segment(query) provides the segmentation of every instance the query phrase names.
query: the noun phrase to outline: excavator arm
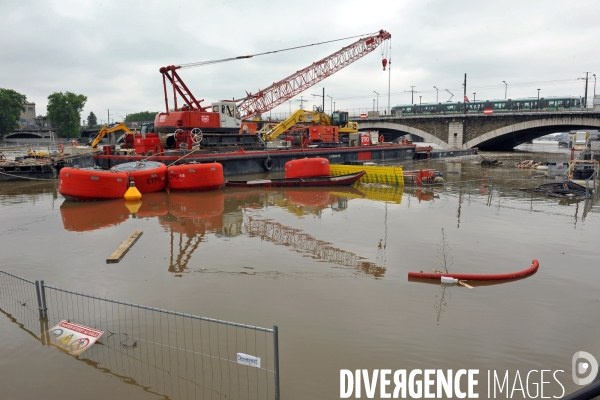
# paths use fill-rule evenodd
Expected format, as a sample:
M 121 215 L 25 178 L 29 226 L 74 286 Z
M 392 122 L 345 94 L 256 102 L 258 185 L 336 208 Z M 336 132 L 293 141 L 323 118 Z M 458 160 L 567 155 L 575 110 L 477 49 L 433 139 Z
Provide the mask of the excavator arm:
M 133 134 L 125 124 L 120 122 L 116 125 L 112 127 L 108 128 L 105 126 L 102 127 L 94 139 L 88 143 L 94 150 L 103 137 L 104 138 L 107 134 L 121 130 L 127 134 Z
M 296 125 L 300 123 L 309 123 L 317 125 L 322 125 L 329 126 L 333 125 L 333 121 L 331 117 L 323 112 L 320 107 L 312 111 L 302 110 L 298 110 L 293 113 L 288 118 L 274 126 L 263 135 L 263 141 L 272 141 L 282 134 Z M 339 126 L 339 133 L 353 133 L 359 131 L 358 122 L 348 121 L 346 125 Z
M 263 135 L 263 140 L 268 141 L 272 141 L 285 132 L 297 124 L 305 122 L 308 123 L 313 123 L 323 125 L 331 125 L 331 119 L 324 113 L 317 111 L 309 111 L 300 109 L 296 111 L 289 117 L 276 125 L 270 130 Z

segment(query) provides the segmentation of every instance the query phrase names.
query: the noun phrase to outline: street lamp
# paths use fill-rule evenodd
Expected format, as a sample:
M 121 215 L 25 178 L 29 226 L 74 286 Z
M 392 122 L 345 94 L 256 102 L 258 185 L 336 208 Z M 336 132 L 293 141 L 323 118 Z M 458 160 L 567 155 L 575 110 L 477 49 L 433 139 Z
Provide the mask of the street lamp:
M 333 105 L 333 97 L 328 95 L 327 96 L 329 99 L 330 97 L 330 103 L 331 111 L 332 115 L 334 110 L 333 109 L 332 103 Z
M 438 103 L 438 99 L 439 89 L 435 86 L 432 88 L 436 89 L 436 103 Z
M 593 74 L 594 80 L 594 98 L 596 94 L 596 92 L 595 94 L 596 90 L 596 74 Z
M 323 87 L 323 94 L 321 95 L 315 94 L 311 94 L 312 96 L 317 97 L 321 97 L 323 100 L 323 112 L 324 112 L 325 96 L 325 90 Z
M 373 113 L 375 110 L 375 104 L 376 100 L 374 98 L 373 100 Z
M 375 91 L 374 92 L 377 96 L 377 106 L 376 110 L 379 111 L 378 104 L 379 93 Z
M 505 85 L 505 101 L 507 98 L 507 84 L 504 80 L 503 82 Z
M 476 94 L 474 91 L 473 96 L 474 94 L 473 98 L 473 102 L 477 101 L 476 100 Z

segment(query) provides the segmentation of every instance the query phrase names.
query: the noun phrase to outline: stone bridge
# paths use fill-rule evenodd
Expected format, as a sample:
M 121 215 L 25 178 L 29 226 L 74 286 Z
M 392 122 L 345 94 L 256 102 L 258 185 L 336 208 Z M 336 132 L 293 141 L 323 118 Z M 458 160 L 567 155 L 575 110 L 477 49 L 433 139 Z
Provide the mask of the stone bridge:
M 6 140 L 25 139 L 53 139 L 53 132 L 48 130 L 39 130 L 31 129 L 33 130 L 24 129 L 22 130 L 18 130 L 4 136 Z
M 386 116 L 366 119 L 355 119 L 359 124 L 361 130 L 378 130 L 385 135 L 386 141 L 395 140 L 407 134 L 418 136 L 427 142 L 432 142 L 446 149 L 461 149 L 478 148 L 484 150 L 509 150 L 521 144 L 551 133 L 590 129 L 595 130 L 600 129 L 600 112 L 586 111 L 541 111 L 537 112 L 510 112 L 485 115 L 481 113 L 466 114 Z

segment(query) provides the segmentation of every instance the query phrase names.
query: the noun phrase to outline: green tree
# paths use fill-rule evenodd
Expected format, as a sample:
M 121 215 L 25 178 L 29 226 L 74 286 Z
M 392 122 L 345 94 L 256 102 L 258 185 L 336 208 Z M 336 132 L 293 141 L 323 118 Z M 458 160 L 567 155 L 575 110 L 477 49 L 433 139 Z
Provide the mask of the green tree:
M 89 115 L 87 118 L 87 128 L 94 127 L 97 125 L 97 119 L 96 115 L 92 112 L 91 111 Z
M 21 112 L 25 110 L 26 96 L 19 93 L 13 90 L 0 88 L 0 138 L 14 131 L 18 126 L 17 120 L 19 120 Z
M 87 100 L 87 97 L 83 95 L 78 95 L 67 91 L 66 93 L 58 92 L 51 94 L 48 98 L 48 117 L 52 122 L 52 126 L 56 128 L 59 136 L 66 137 L 80 137 L 80 115 Z
M 158 112 L 143 111 L 143 112 L 128 114 L 125 120 L 125 123 L 134 122 L 147 122 L 154 121 L 155 117 L 158 113 Z

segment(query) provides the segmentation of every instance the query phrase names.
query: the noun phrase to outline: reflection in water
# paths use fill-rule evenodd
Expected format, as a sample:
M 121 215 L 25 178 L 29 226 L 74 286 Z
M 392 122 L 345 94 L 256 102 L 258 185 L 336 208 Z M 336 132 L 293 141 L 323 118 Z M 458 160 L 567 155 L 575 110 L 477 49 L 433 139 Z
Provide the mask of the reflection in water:
M 387 223 L 388 209 L 388 205 L 387 201 L 385 205 L 384 232 L 384 238 L 379 241 L 378 247 L 377 258 L 376 257 L 377 262 L 377 266 L 384 269 L 386 268 L 386 255 L 387 241 L 388 227 Z
M 298 251 L 309 252 L 314 258 L 335 264 L 357 268 L 367 274 L 382 278 L 385 272 L 385 249 L 387 245 L 387 201 L 386 205 L 385 224 L 386 228 L 384 241 L 379 243 L 377 264 L 366 262 L 361 256 L 336 248 L 330 243 L 318 240 L 299 230 L 273 222 L 250 218 L 244 220 L 243 210 L 265 208 L 274 206 L 282 208 L 299 217 L 309 214 L 320 216 L 323 210 L 329 208 L 335 211 L 344 211 L 348 206 L 348 199 L 367 197 L 401 202 L 402 188 L 367 187 L 366 191 L 350 188 L 337 188 L 333 191 L 329 188 L 296 188 L 283 191 L 257 190 L 194 192 L 164 192 L 144 194 L 140 202 L 127 202 L 120 200 L 97 202 L 64 202 L 60 208 L 64 228 L 69 231 L 81 232 L 115 226 L 130 218 L 157 218 L 160 225 L 169 233 L 170 257 L 168 271 L 179 275 L 185 272 L 192 257 L 202 242 L 206 242 L 206 235 L 211 233 L 219 237 L 234 237 L 245 233 L 251 236 L 258 236 L 274 243 L 288 245 Z
M 224 194 L 221 190 L 212 192 L 182 193 L 170 193 L 168 206 L 169 212 L 159 217 L 159 224 L 167 229 L 170 233 L 170 257 L 169 272 L 179 273 L 184 272 L 193 254 L 204 240 L 206 233 L 223 228 Z
M 415 197 L 419 203 L 423 202 L 432 201 L 436 199 L 439 199 L 439 195 L 431 188 L 411 187 L 407 187 L 405 190 L 407 194 L 411 197 Z
M 323 210 L 330 208 L 335 211 L 344 211 L 348 206 L 348 198 L 361 198 L 366 197 L 362 191 L 352 187 L 345 188 L 293 188 L 287 189 L 283 192 L 270 192 L 270 204 L 272 204 L 285 209 L 291 213 L 300 216 L 311 214 L 320 217 Z
M 383 201 L 388 203 L 392 203 L 401 204 L 403 191 L 403 187 L 399 186 L 392 186 L 377 184 L 362 184 L 357 188 L 363 193 L 364 197 L 370 200 L 379 201 Z
M 270 241 L 274 243 L 292 248 L 297 251 L 309 253 L 316 259 L 327 261 L 331 263 L 361 269 L 364 273 L 378 277 L 382 277 L 387 269 L 370 262 L 363 261 L 364 259 L 353 253 L 336 248 L 329 243 L 315 238 L 308 234 L 298 229 L 287 227 L 276 222 L 251 218 L 250 216 L 244 225 L 247 232 L 252 236 L 257 236 L 264 240 Z
M 50 193 L 53 200 L 58 198 L 57 185 L 57 180 L 46 180 L 44 181 L 27 181 L 5 182 L 0 182 L 0 204 L 5 205 L 24 203 L 34 203 L 44 195 Z
M 428 279 L 408 277 L 409 282 L 423 283 L 433 285 L 440 285 L 440 290 L 439 294 L 435 296 L 435 300 L 434 307 L 436 311 L 436 319 L 438 326 L 443 313 L 448 305 L 446 301 L 446 294 L 450 298 L 452 297 L 450 289 L 455 287 L 461 289 L 467 289 L 463 286 L 458 284 L 450 284 L 442 283 L 438 280 L 434 279 Z M 537 269 L 536 271 L 528 275 L 510 279 L 502 280 L 476 281 L 462 281 L 473 287 L 473 289 L 506 284 L 522 280 L 527 279 L 537 274 Z
M 449 298 L 451 298 L 451 293 L 449 289 L 449 286 L 447 285 L 442 284 L 441 287 L 440 294 L 435 296 L 437 299 L 434 306 L 436 310 L 437 316 L 436 322 L 439 325 L 440 320 L 445 307 L 446 308 L 447 307 L 447 303 L 445 298 L 447 293 Z
M 81 232 L 105 228 L 118 225 L 128 219 L 130 212 L 126 206 L 124 200 L 113 200 L 115 201 L 97 202 L 79 202 L 65 201 L 61 204 L 60 209 L 64 229 L 68 231 Z
M 457 221 L 460 225 L 461 207 L 463 200 L 467 196 L 469 204 L 472 202 L 481 204 L 494 209 L 495 215 L 499 216 L 502 209 L 521 210 L 530 213 L 539 213 L 554 216 L 566 216 L 574 219 L 574 229 L 579 221 L 584 221 L 590 212 L 592 212 L 600 197 L 598 193 L 588 199 L 582 200 L 557 199 L 548 197 L 543 193 L 537 193 L 529 191 L 522 191 L 520 187 L 508 188 L 497 185 L 491 185 L 487 182 L 468 182 L 463 184 L 457 183 L 434 189 L 439 191 L 443 190 L 449 196 L 457 196 L 459 204 L 457 214 Z

